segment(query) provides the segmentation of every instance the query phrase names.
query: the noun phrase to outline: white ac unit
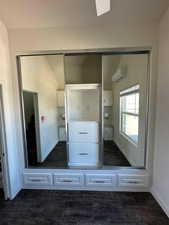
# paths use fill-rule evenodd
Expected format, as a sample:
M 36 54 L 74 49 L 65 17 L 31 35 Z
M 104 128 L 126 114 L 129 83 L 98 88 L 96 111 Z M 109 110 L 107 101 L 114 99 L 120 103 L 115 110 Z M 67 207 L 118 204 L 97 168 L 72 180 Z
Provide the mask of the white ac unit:
M 118 68 L 114 74 L 112 76 L 112 82 L 116 82 L 124 78 L 125 76 L 126 78 L 126 67 L 122 67 Z

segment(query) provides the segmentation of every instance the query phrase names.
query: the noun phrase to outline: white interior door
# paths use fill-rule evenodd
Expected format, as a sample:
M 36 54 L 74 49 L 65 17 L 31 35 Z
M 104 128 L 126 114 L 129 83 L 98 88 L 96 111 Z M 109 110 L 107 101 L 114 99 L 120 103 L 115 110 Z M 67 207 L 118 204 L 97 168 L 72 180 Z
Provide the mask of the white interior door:
M 0 150 L 1 168 L 1 177 L 2 187 L 4 191 L 4 195 L 5 199 L 11 198 L 10 194 L 9 183 L 9 175 L 7 159 L 6 144 L 5 126 L 4 117 L 4 113 L 2 97 L 2 88 L 0 85 Z

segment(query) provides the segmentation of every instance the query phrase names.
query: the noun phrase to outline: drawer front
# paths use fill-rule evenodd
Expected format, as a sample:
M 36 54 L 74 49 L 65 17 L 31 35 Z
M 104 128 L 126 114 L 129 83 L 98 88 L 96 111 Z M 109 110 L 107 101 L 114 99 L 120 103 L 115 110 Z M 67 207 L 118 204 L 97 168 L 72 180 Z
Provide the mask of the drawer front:
M 117 180 L 116 175 L 108 175 L 104 174 L 106 175 L 88 174 L 90 175 L 86 175 L 86 185 L 89 186 L 116 186 L 117 182 Z
M 73 163 L 81 163 L 83 165 L 97 164 L 99 159 L 99 146 L 98 144 L 88 143 L 69 143 L 69 161 Z
M 52 185 L 53 183 L 52 179 L 52 175 L 47 173 L 43 174 L 31 173 L 26 173 L 22 176 L 24 176 L 24 184 L 26 185 L 37 186 L 35 185 L 39 186 L 39 185 L 43 186 Z
M 120 187 L 148 187 L 148 176 L 140 175 L 119 175 L 118 183 Z
M 61 185 L 76 186 L 83 186 L 84 184 L 84 175 L 82 174 L 54 174 L 54 185 Z
M 98 123 L 96 122 L 73 122 L 69 123 L 69 141 L 72 142 L 93 142 L 97 143 L 99 140 L 99 132 Z

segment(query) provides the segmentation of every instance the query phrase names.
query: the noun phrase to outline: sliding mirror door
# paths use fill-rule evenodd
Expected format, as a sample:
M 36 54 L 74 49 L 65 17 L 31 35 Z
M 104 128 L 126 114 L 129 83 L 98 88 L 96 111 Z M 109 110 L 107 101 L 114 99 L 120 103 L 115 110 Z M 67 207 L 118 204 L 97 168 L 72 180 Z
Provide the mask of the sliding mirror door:
M 102 58 L 101 55 L 95 54 L 79 54 L 74 55 L 65 55 L 65 69 L 66 85 L 67 107 L 68 144 L 69 160 L 68 164 L 70 168 L 99 168 L 101 163 L 101 159 L 100 155 L 101 149 L 101 101 L 102 61 L 101 63 Z
M 103 132 L 103 160 L 104 165 L 130 167 L 145 167 L 146 147 L 146 130 L 148 103 L 148 54 L 139 53 L 137 54 L 125 54 L 103 55 L 102 58 L 103 84 Z
M 64 95 L 65 91 L 64 68 L 64 55 L 41 55 L 39 56 L 24 56 L 20 57 L 20 62 L 22 86 L 23 111 L 25 136 L 26 162 L 27 167 L 40 168 L 67 168 L 66 136 L 65 127 L 65 101 Z

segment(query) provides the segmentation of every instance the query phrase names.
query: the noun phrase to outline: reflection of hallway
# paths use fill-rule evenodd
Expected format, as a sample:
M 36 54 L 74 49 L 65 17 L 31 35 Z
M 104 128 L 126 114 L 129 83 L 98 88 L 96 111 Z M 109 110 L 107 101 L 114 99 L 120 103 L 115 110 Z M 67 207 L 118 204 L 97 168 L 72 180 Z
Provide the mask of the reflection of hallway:
M 104 165 L 117 166 L 131 166 L 130 164 L 123 154 L 117 146 L 113 141 L 104 141 Z
M 37 163 L 39 164 L 35 165 L 36 169 L 37 167 L 52 168 L 66 168 L 67 166 L 67 160 L 66 147 L 66 143 L 64 142 L 59 142 L 51 152 L 48 156 L 43 163 Z

